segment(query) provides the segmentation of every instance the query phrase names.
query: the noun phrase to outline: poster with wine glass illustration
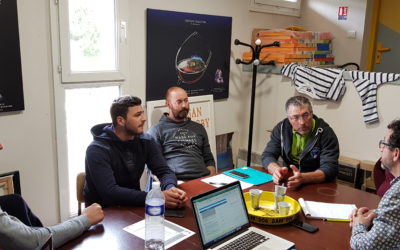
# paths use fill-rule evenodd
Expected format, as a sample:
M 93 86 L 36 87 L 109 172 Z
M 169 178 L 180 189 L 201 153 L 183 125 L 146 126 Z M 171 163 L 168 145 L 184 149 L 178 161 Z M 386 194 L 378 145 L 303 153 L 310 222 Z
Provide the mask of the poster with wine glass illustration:
M 232 17 L 187 13 L 152 9 L 147 9 L 147 53 L 146 76 L 146 100 L 149 101 L 164 99 L 166 90 L 172 86 L 178 86 L 185 89 L 189 96 L 195 96 L 213 94 L 214 100 L 228 98 L 229 90 L 229 79 Z
M 18 24 L 17 7 L 17 1 L 13 0 L 0 0 L 0 32 L 1 36 L 0 43 L 0 54 L 1 52 L 0 61 L 0 112 L 7 112 L 24 110 L 23 84 L 22 79 L 21 61 Z

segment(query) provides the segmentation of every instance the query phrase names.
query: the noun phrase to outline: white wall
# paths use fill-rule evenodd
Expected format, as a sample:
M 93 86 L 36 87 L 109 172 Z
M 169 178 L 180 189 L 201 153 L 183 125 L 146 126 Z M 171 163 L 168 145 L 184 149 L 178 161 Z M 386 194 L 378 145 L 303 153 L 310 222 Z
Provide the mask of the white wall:
M 353 62 L 360 63 L 362 43 L 364 32 L 364 24 L 367 0 L 354 0 L 350 1 L 342 0 L 303 0 L 301 17 L 299 21 L 299 25 L 308 30 L 319 31 L 329 31 L 333 34 L 334 38 L 332 42 L 333 50 L 336 64 L 343 64 L 349 62 Z M 347 20 L 338 20 L 338 6 L 348 6 L 348 16 Z M 347 31 L 356 31 L 356 38 L 346 38 Z
M 21 182 L 23 195 L 36 213 L 47 225 L 56 223 L 59 219 L 59 212 L 56 145 L 51 55 L 49 5 L 55 4 L 53 0 L 22 1 L 18 0 L 18 7 L 24 87 L 26 110 L 21 113 L 0 114 L 0 140 L 6 147 L 0 154 L 0 172 L 4 172 L 19 169 L 21 173 Z M 232 41 L 237 38 L 245 42 L 250 42 L 252 28 L 277 28 L 302 24 L 305 28 L 322 31 L 331 30 L 335 32 L 334 52 L 338 63 L 359 60 L 361 44 L 363 21 L 362 17 L 366 0 L 349 1 L 317 0 L 303 0 L 303 16 L 299 18 L 269 14 L 249 12 L 246 0 L 212 0 L 194 1 L 174 0 L 150 0 L 146 1 L 129 1 L 131 17 L 128 21 L 130 37 L 130 78 L 128 92 L 144 99 L 145 95 L 146 28 L 145 19 L 145 9 L 149 8 L 228 16 L 233 16 Z M 361 116 L 361 102 L 352 85 L 347 82 L 348 90 L 342 101 L 337 103 L 313 101 L 315 113 L 328 121 L 338 134 L 343 154 L 364 159 L 374 160 L 378 157 L 377 142 L 385 132 L 385 126 L 396 115 L 397 99 L 394 100 L 397 88 L 389 85 L 380 87 L 378 93 L 381 123 L 370 126 L 364 126 Z M 234 64 L 234 59 L 239 58 L 245 49 L 232 44 L 230 87 L 229 99 L 215 102 L 216 135 L 236 130 L 241 132 L 239 143 L 243 148 L 247 148 L 247 134 L 251 73 L 241 71 L 241 67 Z M 284 101 L 295 93 L 291 83 L 279 75 L 258 74 L 254 135 L 254 150 L 260 151 L 264 148 L 268 135 L 265 130 L 272 128 L 284 115 Z M 317 14 L 310 6 L 319 2 L 350 6 L 349 15 L 354 8 L 357 19 L 350 19 L 346 22 L 340 23 L 336 20 L 338 6 L 324 7 L 324 14 Z M 356 29 L 358 38 L 354 40 L 343 39 L 346 29 Z M 325 18 L 322 22 L 321 15 Z
M 22 195 L 32 207 L 32 208 L 46 224 L 52 224 L 57 222 L 59 217 L 58 200 L 58 190 L 56 157 L 53 94 L 52 84 L 50 35 L 49 30 L 49 0 L 39 1 L 17 1 L 20 41 L 25 107 L 25 111 L 12 113 L 3 113 L 0 117 L 0 141 L 6 148 L 0 152 L 0 172 L 20 170 Z

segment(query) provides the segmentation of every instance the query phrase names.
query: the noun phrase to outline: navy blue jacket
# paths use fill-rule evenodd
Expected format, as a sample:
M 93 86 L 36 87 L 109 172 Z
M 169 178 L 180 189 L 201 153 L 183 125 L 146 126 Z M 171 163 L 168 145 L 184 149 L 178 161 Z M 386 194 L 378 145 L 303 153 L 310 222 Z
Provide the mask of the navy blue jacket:
M 91 129 L 94 139 L 92 143 L 88 146 L 86 153 L 86 182 L 84 188 L 84 192 L 85 202 L 87 206 L 96 202 L 104 206 L 143 206 L 145 202 L 146 192 L 140 191 L 140 180 L 146 163 L 153 174 L 159 178 L 163 190 L 176 186 L 177 179 L 166 163 L 158 146 L 149 135 L 140 135 L 129 141 L 121 141 L 115 134 L 112 125 L 108 124 L 100 124 L 95 126 Z
M 335 179 L 338 173 L 339 144 L 336 136 L 332 128 L 323 120 L 314 115 L 316 122 L 314 130 L 312 131 L 308 140 L 300 157 L 300 162 L 298 163 L 291 159 L 292 137 L 293 139 L 292 127 L 288 119 L 286 118 L 275 126 L 272 132 L 270 141 L 267 144 L 262 155 L 262 164 L 266 169 L 271 162 L 276 162 L 281 155 L 285 166 L 294 165 L 298 167 L 301 172 L 311 172 L 316 170 L 320 170 L 324 172 L 326 181 L 331 181 Z

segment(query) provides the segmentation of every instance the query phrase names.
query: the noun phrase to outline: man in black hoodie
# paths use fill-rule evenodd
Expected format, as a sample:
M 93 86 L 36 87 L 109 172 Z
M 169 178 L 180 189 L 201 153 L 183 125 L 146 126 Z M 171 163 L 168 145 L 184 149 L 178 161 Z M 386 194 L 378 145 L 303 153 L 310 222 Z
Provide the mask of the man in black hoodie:
M 272 132 L 271 137 L 262 155 L 262 161 L 263 165 L 273 177 L 273 181 L 277 184 L 286 183 L 289 189 L 294 189 L 304 183 L 319 183 L 325 181 L 331 181 L 336 178 L 338 171 L 339 143 L 337 138 L 332 128 L 323 120 L 314 115 L 310 101 L 306 97 L 300 96 L 295 96 L 288 99 L 285 106 L 288 117 L 276 125 Z M 282 157 L 285 166 L 281 166 L 277 163 L 278 157 Z
M 143 206 L 147 193 L 140 190 L 139 180 L 144 170 L 145 165 L 159 178 L 165 198 L 165 206 L 174 208 L 181 207 L 187 199 L 185 191 L 176 188 L 177 182 L 176 176 L 169 168 L 165 161 L 159 148 L 151 137 L 143 133 L 146 118 L 139 98 L 132 96 L 124 96 L 114 100 L 110 109 L 112 124 L 100 124 L 95 126 L 91 129 L 94 139 L 92 143 L 88 146 L 86 154 L 86 182 L 84 188 L 84 194 L 86 206 L 96 202 L 104 206 Z

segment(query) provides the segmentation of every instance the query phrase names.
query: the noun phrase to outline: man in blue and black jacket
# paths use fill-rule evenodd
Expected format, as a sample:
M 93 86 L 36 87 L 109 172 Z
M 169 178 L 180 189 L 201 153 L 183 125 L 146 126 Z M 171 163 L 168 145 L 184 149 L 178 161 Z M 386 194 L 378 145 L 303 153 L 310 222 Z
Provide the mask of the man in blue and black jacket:
M 272 131 L 271 138 L 263 152 L 262 157 L 262 161 L 263 165 L 273 177 L 273 181 L 277 184 L 286 183 L 289 189 L 294 189 L 305 183 L 318 183 L 326 181 L 331 181 L 336 178 L 338 171 L 339 145 L 338 140 L 332 128 L 322 119 L 313 114 L 311 103 L 306 97 L 300 96 L 294 96 L 287 100 L 285 107 L 286 108 L 287 118 L 277 124 Z M 283 159 L 283 167 L 278 164 L 279 156 Z

